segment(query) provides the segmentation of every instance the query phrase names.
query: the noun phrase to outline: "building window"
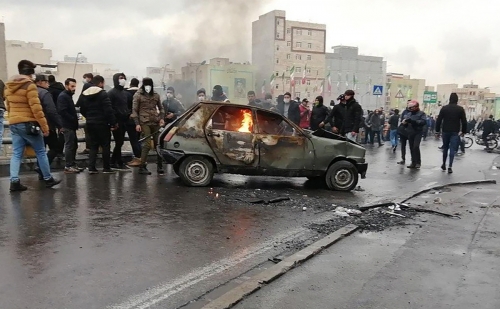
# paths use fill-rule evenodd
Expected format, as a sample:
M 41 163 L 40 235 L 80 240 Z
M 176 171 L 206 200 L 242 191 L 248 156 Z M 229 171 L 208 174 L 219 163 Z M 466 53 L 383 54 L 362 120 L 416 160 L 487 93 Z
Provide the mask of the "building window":
M 280 34 L 278 33 L 276 33 L 276 38 L 279 39 L 280 38 Z
M 291 59 L 291 54 L 287 54 L 287 59 Z
M 279 76 L 279 72 L 277 71 L 276 70 L 275 76 Z
M 302 30 L 301 29 L 297 29 L 296 32 L 297 35 L 302 35 Z
M 280 19 L 278 19 L 276 21 L 278 26 L 279 24 L 280 26 Z
M 309 92 L 307 92 L 307 96 L 310 97 L 311 97 L 311 93 Z
M 290 34 L 291 33 L 291 29 L 289 28 L 287 28 L 287 34 Z
M 312 36 L 312 31 L 310 30 L 308 30 L 308 36 Z
M 280 50 L 279 45 L 276 46 L 276 47 L 277 52 L 278 51 Z
M 312 47 L 312 43 L 308 43 L 308 48 L 311 49 Z
M 300 42 L 296 42 L 296 47 L 300 47 L 298 48 L 302 47 L 302 43 Z
M 290 72 L 290 67 L 288 65 L 286 68 L 287 73 L 289 70 Z
M 295 92 L 295 97 L 301 98 L 300 97 L 301 93 L 299 92 Z
M 307 85 L 311 85 L 311 81 L 309 80 L 307 80 Z
M 309 68 L 307 68 L 307 73 L 311 73 L 311 69 Z
M 279 89 L 279 84 L 276 84 L 275 88 L 278 89 Z
M 291 41 L 287 41 L 287 46 L 290 47 L 291 47 Z
M 279 64 L 279 58 L 276 58 L 276 63 Z
M 307 60 L 311 60 L 312 58 L 312 56 L 311 55 L 307 55 Z
M 296 67 L 296 71 L 297 73 L 301 73 L 302 72 L 302 68 L 300 67 Z
M 290 79 L 286 79 L 286 83 L 287 85 L 290 84 Z
M 301 55 L 300 54 L 296 54 L 296 60 L 301 60 Z

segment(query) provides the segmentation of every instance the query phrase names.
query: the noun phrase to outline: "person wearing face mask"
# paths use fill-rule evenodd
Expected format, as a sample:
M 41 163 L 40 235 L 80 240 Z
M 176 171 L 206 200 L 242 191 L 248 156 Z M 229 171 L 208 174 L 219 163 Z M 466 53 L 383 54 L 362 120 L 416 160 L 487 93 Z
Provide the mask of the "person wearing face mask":
M 406 127 L 410 149 L 412 163 L 406 167 L 413 169 L 418 169 L 421 167 L 421 163 L 420 142 L 421 142 L 423 129 L 426 124 L 426 114 L 420 110 L 418 101 L 412 100 L 408 105 L 409 112 L 405 114 L 402 124 Z
M 363 111 L 361 107 L 354 97 L 354 90 L 347 90 L 344 94 L 338 97 L 340 104 L 335 105 L 325 121 L 320 124 L 321 128 L 327 123 L 333 122 L 332 131 L 346 137 L 351 140 L 355 141 L 360 127 Z
M 122 148 L 124 144 L 127 123 L 130 117 L 131 112 L 128 106 L 128 94 L 124 89 L 127 81 L 124 73 L 115 73 L 113 79 L 114 87 L 107 92 L 114 112 L 117 124 L 116 128 L 113 132 L 113 134 L 115 145 L 111 157 L 111 168 L 120 171 L 130 171 L 130 168 L 125 165 L 122 158 Z
M 83 92 L 80 110 L 82 114 L 86 119 L 86 126 L 92 142 L 89 155 L 89 174 L 97 174 L 96 164 L 97 154 L 100 146 L 102 150 L 103 166 L 103 173 L 110 174 L 116 172 L 111 169 L 110 158 L 110 149 L 111 135 L 110 130 L 116 130 L 116 122 L 115 113 L 111 105 L 111 102 L 107 93 L 104 89 L 105 82 L 103 76 L 97 75 L 92 78 L 92 85 Z
M 78 145 L 76 132 L 78 129 L 78 117 L 74 102 L 72 97 L 75 93 L 77 83 L 75 79 L 71 78 L 65 79 L 65 90 L 59 95 L 56 106 L 62 121 L 62 128 L 60 131 L 64 136 L 65 173 L 70 174 L 80 173 L 83 170 L 76 165 L 76 153 Z
M 289 119 L 294 123 L 299 126 L 300 120 L 300 114 L 299 103 L 291 100 L 291 94 L 288 92 L 286 92 L 283 97 L 283 101 L 278 101 L 277 109 L 279 113 Z
M 79 108 L 81 104 L 81 100 L 83 99 L 82 95 L 85 90 L 92 86 L 91 82 L 93 78 L 93 74 L 91 73 L 85 73 L 83 76 L 83 85 L 82 90 L 75 106 Z M 84 129 L 85 139 L 85 143 L 86 145 L 85 150 L 80 153 L 81 155 L 89 154 L 90 145 L 91 143 L 90 138 L 85 125 Z
M 175 94 L 175 90 L 172 86 L 167 88 L 166 100 L 164 100 L 162 104 L 164 108 L 165 114 L 165 123 L 167 124 L 172 122 L 185 112 L 185 108 L 184 107 L 180 101 L 176 99 Z
M 229 102 L 229 100 L 223 91 L 222 86 L 218 85 L 215 85 L 212 92 L 212 96 L 211 100 L 213 101 L 220 102 Z
M 19 177 L 21 162 L 26 146 L 30 146 L 34 149 L 43 177 L 45 181 L 46 187 L 52 187 L 62 182 L 53 178 L 50 172 L 50 167 L 45 149 L 45 145 L 43 137 L 49 135 L 50 129 L 41 104 L 36 86 L 33 81 L 36 65 L 32 62 L 27 60 L 23 60 L 18 63 L 18 70 L 19 74 L 11 78 L 6 84 L 1 96 L 5 96 L 5 107 L 7 109 L 12 139 L 12 149 L 13 151 L 10 163 L 10 192 L 27 190 L 27 187 L 21 184 Z
M 323 104 L 324 100 L 325 99 L 321 96 L 317 96 L 319 97 L 316 97 L 312 111 L 310 123 L 310 128 L 314 131 L 319 129 L 320 128 L 320 124 L 323 123 L 324 124 L 328 116 L 330 111 L 329 111 L 328 107 Z
M 201 102 L 206 101 L 206 92 L 204 88 L 202 88 L 197 91 L 198 102 Z
M 127 166 L 132 167 L 139 167 L 141 163 L 140 156 L 141 158 L 141 147 L 139 141 L 139 135 L 135 129 L 135 124 L 130 115 L 127 121 L 126 126 L 126 130 L 133 153 L 134 157 L 132 160 L 127 163 Z M 127 95 L 128 108 L 131 114 L 133 105 L 133 97 L 139 89 L 139 80 L 136 78 L 132 78 L 130 82 L 130 86 L 126 89 Z
M 156 148 L 158 140 L 159 129 L 165 125 L 164 119 L 165 113 L 163 105 L 161 102 L 160 97 L 153 89 L 153 80 L 150 78 L 144 78 L 142 82 L 142 86 L 136 93 L 133 98 L 132 118 L 136 125 L 136 131 L 141 133 L 143 137 L 152 135 L 154 146 Z M 147 168 L 147 160 L 149 152 L 151 149 L 151 140 L 147 139 L 143 143 L 142 148 L 141 161 L 141 165 L 139 170 L 139 174 L 148 175 L 152 175 Z M 158 175 L 163 175 L 162 158 L 157 155 L 157 169 Z

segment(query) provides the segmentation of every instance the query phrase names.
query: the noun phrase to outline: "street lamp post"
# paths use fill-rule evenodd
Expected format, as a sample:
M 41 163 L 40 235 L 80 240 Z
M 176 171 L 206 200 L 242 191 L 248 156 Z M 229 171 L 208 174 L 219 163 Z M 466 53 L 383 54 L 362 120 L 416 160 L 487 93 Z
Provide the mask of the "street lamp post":
M 75 61 L 73 75 L 72 77 L 74 78 L 75 76 L 77 63 L 79 56 L 83 53 L 79 52 L 78 51 Z

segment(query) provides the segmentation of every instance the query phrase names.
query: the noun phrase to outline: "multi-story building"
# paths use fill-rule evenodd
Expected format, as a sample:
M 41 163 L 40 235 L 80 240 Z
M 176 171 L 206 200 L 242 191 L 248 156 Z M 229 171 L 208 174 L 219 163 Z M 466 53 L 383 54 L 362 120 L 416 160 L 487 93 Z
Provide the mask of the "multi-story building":
M 19 61 L 26 59 L 31 61 L 36 64 L 42 64 L 40 65 L 50 64 L 51 59 L 52 55 L 52 50 L 48 49 L 45 49 L 43 43 L 33 42 L 27 42 L 15 40 L 6 40 L 6 49 L 7 69 L 7 73 L 9 77 L 13 76 L 18 74 L 18 70 L 17 65 Z
M 457 84 L 441 84 L 437 85 L 438 99 L 443 106 L 449 103 L 449 97 L 451 93 L 457 93 L 459 99 L 459 103 L 466 111 L 468 119 L 476 118 L 482 118 L 487 117 L 494 112 L 495 93 L 491 93 L 490 88 L 481 88 L 472 82 L 470 84 L 466 84 L 461 87 Z
M 262 94 L 262 90 L 267 93 L 272 93 L 276 96 L 288 91 L 295 97 L 312 98 L 322 93 L 327 87 L 325 82 L 326 76 L 325 56 L 326 46 L 326 24 L 320 24 L 287 20 L 285 11 L 275 10 L 261 16 L 252 24 L 252 64 L 257 68 L 256 92 Z
M 146 70 L 146 76 L 152 79 L 153 79 L 154 85 L 155 87 L 159 87 L 164 88 L 167 86 L 176 79 L 176 73 L 174 69 L 169 67 L 167 64 L 166 66 L 162 67 L 147 67 Z
M 6 48 L 5 31 L 5 24 L 0 22 L 0 80 L 6 81 L 8 79 L 7 64 Z
M 423 103 L 424 93 L 426 89 L 425 84 L 425 79 L 412 79 L 409 75 L 405 75 L 397 73 L 387 73 L 386 88 L 385 92 L 386 96 L 386 109 L 396 108 L 403 110 L 406 106 L 406 102 L 409 100 L 416 100 L 421 103 Z
M 359 55 L 358 47 L 344 46 L 333 46 L 333 53 L 326 53 L 326 65 L 327 75 L 331 77 L 326 81 L 327 86 L 324 95 L 326 100 L 336 99 L 339 94 L 343 93 L 348 89 L 355 90 L 358 100 L 365 110 L 373 110 L 378 107 L 385 106 L 384 89 L 386 82 L 386 61 L 381 57 Z
M 215 85 L 221 85 L 224 91 L 231 102 L 243 104 L 247 103 L 247 92 L 256 89 L 256 70 L 254 66 L 249 63 L 233 63 L 227 58 L 212 58 L 208 62 L 196 63 L 188 63 L 188 65 L 181 68 L 182 74 L 182 80 L 193 86 L 190 96 L 186 97 L 186 100 L 196 99 L 195 95 L 198 89 L 205 88 L 208 99 L 212 94 L 212 90 Z

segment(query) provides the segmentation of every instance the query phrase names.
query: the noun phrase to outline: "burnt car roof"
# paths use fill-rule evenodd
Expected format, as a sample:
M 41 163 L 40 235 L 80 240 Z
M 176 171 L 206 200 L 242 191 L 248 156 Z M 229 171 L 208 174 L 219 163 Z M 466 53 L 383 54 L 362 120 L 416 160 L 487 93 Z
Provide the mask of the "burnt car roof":
M 193 105 L 193 107 L 204 104 L 216 105 L 225 106 L 232 106 L 245 108 L 249 108 L 277 114 L 277 113 L 264 108 L 253 106 L 252 106 L 245 104 L 233 103 L 229 102 L 209 101 L 203 101 Z

